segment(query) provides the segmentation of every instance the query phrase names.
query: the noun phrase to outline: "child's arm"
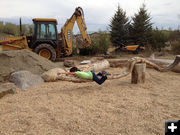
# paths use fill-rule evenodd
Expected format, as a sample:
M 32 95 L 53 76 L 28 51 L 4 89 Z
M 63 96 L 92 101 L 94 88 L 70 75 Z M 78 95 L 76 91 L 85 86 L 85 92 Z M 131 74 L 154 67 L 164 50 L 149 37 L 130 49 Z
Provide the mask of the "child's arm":
M 68 74 L 73 75 L 77 74 L 74 72 L 61 72 L 57 73 L 57 75 L 64 74 Z

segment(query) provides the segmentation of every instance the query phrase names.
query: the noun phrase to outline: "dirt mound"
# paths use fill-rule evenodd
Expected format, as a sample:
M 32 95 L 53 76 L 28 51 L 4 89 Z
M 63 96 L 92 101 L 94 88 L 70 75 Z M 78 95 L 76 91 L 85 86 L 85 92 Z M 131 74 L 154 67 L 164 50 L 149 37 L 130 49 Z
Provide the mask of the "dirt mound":
M 0 82 L 7 81 L 9 77 L 10 73 L 17 71 L 23 70 L 27 70 L 35 74 L 37 74 L 39 75 L 46 71 L 56 67 L 58 66 L 54 63 L 30 51 L 26 50 L 17 50 L 15 51 L 5 51 L 0 53 Z

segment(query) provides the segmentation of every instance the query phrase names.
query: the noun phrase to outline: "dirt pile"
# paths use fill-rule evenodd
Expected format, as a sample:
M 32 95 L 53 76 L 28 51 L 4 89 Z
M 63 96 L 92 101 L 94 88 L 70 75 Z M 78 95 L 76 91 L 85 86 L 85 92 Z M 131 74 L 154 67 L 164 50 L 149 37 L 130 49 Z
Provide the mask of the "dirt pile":
M 26 50 L 18 50 L 14 51 L 8 51 L 0 52 L 0 82 L 3 82 L 8 80 L 10 73 L 17 71 L 24 70 L 26 70 L 39 75 L 46 71 L 51 69 L 57 67 L 57 64 L 54 63 L 30 51 Z

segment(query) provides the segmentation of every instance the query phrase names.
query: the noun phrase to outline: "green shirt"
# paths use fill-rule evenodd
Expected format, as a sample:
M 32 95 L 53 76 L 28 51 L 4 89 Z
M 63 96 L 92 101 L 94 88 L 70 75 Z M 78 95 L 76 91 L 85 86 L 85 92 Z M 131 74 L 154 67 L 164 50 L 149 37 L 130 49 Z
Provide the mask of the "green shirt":
M 76 72 L 75 72 L 77 77 L 84 79 L 88 79 L 92 80 L 93 78 L 92 72 L 84 72 L 78 71 Z

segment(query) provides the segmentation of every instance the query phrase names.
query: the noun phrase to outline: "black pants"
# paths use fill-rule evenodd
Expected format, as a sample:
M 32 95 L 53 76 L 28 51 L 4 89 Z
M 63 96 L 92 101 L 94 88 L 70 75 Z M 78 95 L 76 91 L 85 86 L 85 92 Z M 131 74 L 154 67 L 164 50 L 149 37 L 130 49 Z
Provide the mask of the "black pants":
M 103 76 L 101 72 L 100 71 L 97 75 L 92 71 L 91 71 L 93 75 L 93 81 L 94 81 L 100 85 L 103 83 L 104 83 L 104 82 L 107 78 L 107 76 Z M 101 77 L 99 80 L 98 76 L 102 76 Z

